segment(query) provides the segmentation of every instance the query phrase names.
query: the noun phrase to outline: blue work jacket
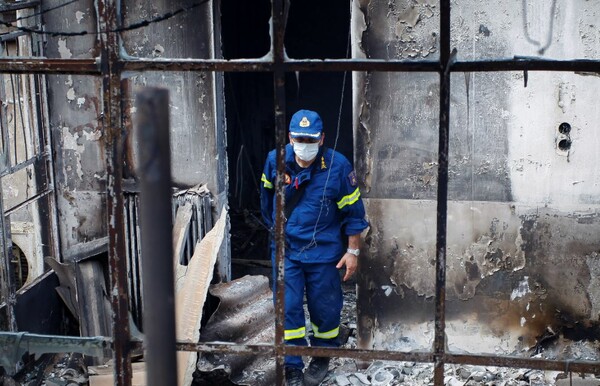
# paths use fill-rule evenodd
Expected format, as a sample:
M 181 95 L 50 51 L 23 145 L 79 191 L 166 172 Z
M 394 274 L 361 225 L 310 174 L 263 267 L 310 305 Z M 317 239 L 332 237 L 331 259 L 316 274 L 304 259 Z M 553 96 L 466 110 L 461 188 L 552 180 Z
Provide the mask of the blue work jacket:
M 368 227 L 355 173 L 350 163 L 341 153 L 322 147 L 313 163 L 307 168 L 302 168 L 296 163 L 292 145 L 287 144 L 285 150 L 286 171 L 285 180 L 285 193 L 286 203 L 290 201 L 293 191 L 306 184 L 305 190 L 285 224 L 286 246 L 286 258 L 308 263 L 322 263 L 338 261 L 344 253 L 344 241 L 341 234 L 350 235 L 359 234 Z M 276 151 L 272 150 L 268 155 L 261 179 L 261 204 L 262 216 L 269 229 L 273 229 L 275 221 L 275 209 Z

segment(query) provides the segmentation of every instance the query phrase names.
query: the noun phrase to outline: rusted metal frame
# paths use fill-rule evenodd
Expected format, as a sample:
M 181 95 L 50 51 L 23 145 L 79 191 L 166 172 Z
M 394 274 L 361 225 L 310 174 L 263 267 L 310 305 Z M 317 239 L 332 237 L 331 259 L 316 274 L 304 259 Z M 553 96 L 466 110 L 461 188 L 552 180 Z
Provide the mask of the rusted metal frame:
M 46 184 L 53 189 L 54 193 L 47 198 L 46 203 L 47 216 L 42 216 L 44 224 L 41 229 L 41 235 L 46 244 L 43 247 L 45 255 L 53 256 L 57 259 L 60 259 L 60 246 L 58 226 L 58 216 L 56 204 L 57 200 L 54 179 L 54 163 L 52 157 L 52 148 L 47 100 L 46 80 L 46 76 L 42 74 L 33 75 L 34 83 L 33 87 L 37 106 L 36 111 L 36 115 L 38 131 L 38 157 L 42 157 L 42 166 L 35 171 Z M 36 39 L 32 40 L 33 45 Z M 34 44 L 34 53 L 36 52 Z
M 0 35 L 0 42 L 11 41 L 21 36 L 27 35 L 27 32 L 21 31 L 16 31 Z
M 444 386 L 444 365 L 446 341 L 445 303 L 446 299 L 446 254 L 448 178 L 450 97 L 450 63 L 451 59 L 450 46 L 450 0 L 440 0 L 440 63 L 439 128 L 438 151 L 438 178 L 437 201 L 436 252 L 436 261 L 435 270 L 436 274 L 435 299 L 435 327 L 433 348 L 434 366 L 434 386 Z
M 548 60 L 530 57 L 516 57 L 513 59 L 478 61 L 457 61 L 451 65 L 451 71 L 456 72 L 494 72 L 517 71 L 545 71 L 568 72 L 591 72 L 600 73 L 600 60 L 573 60 L 569 61 L 557 60 Z
M 49 187 L 49 188 L 39 193 L 16 205 L 5 211 L 4 212 L 4 217 L 6 217 L 18 210 L 40 199 L 53 192 L 54 191 L 53 187 Z
M 230 60 L 212 59 L 208 60 L 198 59 L 184 59 L 162 60 L 143 59 L 139 60 L 126 60 L 120 61 L 125 71 L 214 71 L 237 72 L 273 72 L 275 68 L 274 62 L 259 59 L 253 60 Z M 395 71 L 428 72 L 438 71 L 439 65 L 437 61 L 390 61 L 373 59 L 361 60 L 336 59 L 326 60 L 284 60 L 277 64 L 284 72 L 301 71 L 330 71 L 334 72 L 347 71 Z
M 123 167 L 124 137 L 122 131 L 121 69 L 119 63 L 119 36 L 114 33 L 100 33 L 101 55 L 101 68 L 103 80 L 103 103 L 104 115 L 103 126 L 105 141 L 107 177 L 107 194 L 106 198 L 109 246 L 108 252 L 110 281 L 110 300 L 112 308 L 113 359 L 114 363 L 114 384 L 121 386 L 130 386 L 132 373 L 130 349 L 130 335 L 128 315 L 127 267 L 124 216 L 124 201 L 122 185 Z M 100 0 L 97 4 L 100 31 L 106 31 L 115 30 L 118 26 L 119 8 L 120 0 Z
M 0 178 L 5 176 L 19 171 L 33 164 L 38 161 L 49 158 L 49 153 L 45 151 L 37 154 L 35 156 L 28 159 L 16 165 L 6 169 L 0 173 Z
M 314 356 L 320 356 L 361 359 L 364 360 L 372 360 L 381 359 L 402 361 L 433 362 L 433 357 L 432 353 L 424 352 L 405 352 L 382 350 L 350 349 L 309 346 L 299 346 L 283 345 L 284 353 L 291 355 Z M 252 355 L 275 355 L 275 349 L 273 345 L 269 344 L 260 344 L 252 345 L 236 344 L 234 347 L 231 343 L 209 342 L 202 343 L 180 342 L 176 342 L 177 351 L 197 351 L 205 353 Z
M 443 362 L 450 364 L 463 364 L 474 365 L 562 371 L 573 371 L 587 373 L 595 373 L 600 366 L 600 362 L 561 360 L 552 360 L 512 357 L 454 354 L 448 353 L 443 356 Z M 425 363 L 433 363 L 435 354 L 428 352 L 404 352 L 381 350 L 349 349 L 313 347 L 284 346 L 285 353 L 293 355 L 316 356 L 360 359 L 365 361 L 383 359 L 394 361 L 407 361 Z M 178 342 L 176 346 L 178 351 L 185 351 L 222 354 L 257 355 L 274 355 L 275 351 L 272 345 L 265 344 L 253 345 L 234 345 L 227 343 L 208 342 L 202 343 Z
M 275 189 L 275 227 L 274 231 L 276 275 L 275 284 L 276 297 L 275 306 L 275 348 L 276 370 L 276 385 L 283 385 L 284 379 L 284 361 L 285 357 L 284 336 L 284 294 L 285 290 L 284 277 L 285 237 L 285 226 L 284 207 L 285 203 L 284 190 L 286 130 L 286 111 L 285 74 L 283 65 L 285 58 L 284 38 L 285 32 L 285 0 L 272 0 L 272 15 L 271 50 L 273 54 L 274 108 L 277 166 Z
M 342 59 L 334 60 L 288 60 L 278 64 L 285 72 L 298 71 L 324 71 L 329 72 L 352 71 L 408 72 L 439 72 L 439 61 L 390 61 L 375 59 L 354 60 Z M 574 60 L 570 61 L 552 60 L 525 57 L 510 59 L 471 61 L 457 61 L 449 67 L 451 72 L 541 71 L 574 72 L 600 72 L 600 60 Z M 274 72 L 274 62 L 259 60 L 230 61 L 226 60 L 177 59 L 159 61 L 158 60 L 120 60 L 119 64 L 123 71 L 212 71 L 235 72 Z M 97 59 L 45 59 L 33 58 L 0 58 L 0 73 L 28 74 L 32 73 L 57 74 L 101 75 L 100 65 Z
M 391 61 L 376 59 L 333 59 L 329 60 L 286 60 L 279 64 L 285 72 L 298 71 L 322 71 L 326 72 L 355 71 L 404 72 L 438 72 L 440 66 L 438 61 Z M 600 60 L 574 60 L 570 61 L 558 60 L 551 60 L 529 57 L 516 57 L 511 59 L 468 61 L 458 61 L 449 66 L 451 72 L 464 72 L 537 71 L 584 72 L 600 72 Z M 124 60 L 120 62 L 124 70 L 141 72 L 148 71 L 213 71 L 236 72 L 271 72 L 275 70 L 273 62 L 258 59 L 238 61 L 218 60 L 186 59 L 160 60 L 142 59 L 140 60 Z
M 0 58 L 0 73 L 19 74 L 31 74 L 35 73 L 46 74 L 63 74 L 86 75 L 101 75 L 100 63 L 96 58 L 89 59 L 49 59 L 32 57 L 28 58 L 19 57 L 9 58 Z
M 60 240 L 58 226 L 58 218 L 57 201 L 54 176 L 54 163 L 52 157 L 52 144 L 50 130 L 49 114 L 46 96 L 47 95 L 46 82 L 46 77 L 40 73 L 35 79 L 35 87 L 38 98 L 39 129 L 40 141 L 40 149 L 45 149 L 41 151 L 50 155 L 44 159 L 45 163 L 46 181 L 48 185 L 53 188 L 54 193 L 47 201 L 47 208 L 48 212 L 47 223 L 49 225 L 42 230 L 48 234 L 47 242 L 50 255 L 60 260 Z
M 10 4 L 6 3 L 0 5 L 0 13 L 8 12 L 13 11 L 19 10 L 27 8 L 32 8 L 37 6 L 41 3 L 40 2 L 39 0 L 35 0 L 31 1 L 26 1 L 18 2 Z

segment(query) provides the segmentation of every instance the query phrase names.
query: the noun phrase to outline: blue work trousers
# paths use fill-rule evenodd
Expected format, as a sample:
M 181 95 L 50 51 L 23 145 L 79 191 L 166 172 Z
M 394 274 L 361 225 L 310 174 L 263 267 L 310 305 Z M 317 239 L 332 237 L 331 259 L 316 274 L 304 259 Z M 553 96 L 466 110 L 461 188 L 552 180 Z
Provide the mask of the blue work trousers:
M 330 347 L 339 347 L 339 336 L 340 317 L 343 301 L 340 275 L 335 262 L 327 263 L 305 263 L 285 258 L 285 318 L 284 327 L 286 344 L 301 346 L 307 346 L 304 309 L 303 307 L 305 290 L 307 303 L 313 334 L 310 338 L 311 346 Z M 304 365 L 301 356 L 285 356 L 285 366 L 303 369 Z M 276 265 L 273 264 L 274 288 L 276 279 Z

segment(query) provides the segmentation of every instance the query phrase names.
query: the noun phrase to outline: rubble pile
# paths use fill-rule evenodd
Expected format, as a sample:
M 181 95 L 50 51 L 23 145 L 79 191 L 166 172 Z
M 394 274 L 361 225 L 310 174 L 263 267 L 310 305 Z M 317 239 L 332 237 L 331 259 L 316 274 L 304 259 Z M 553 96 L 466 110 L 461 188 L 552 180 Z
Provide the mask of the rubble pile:
M 561 372 L 487 366 L 446 365 L 444 384 L 450 386 L 473 386 L 477 385 L 498 386 L 544 386 L 548 385 L 567 386 L 571 385 L 600 386 L 600 368 L 596 375 L 573 374 Z M 404 385 L 424 386 L 433 385 L 433 365 L 428 363 L 379 361 L 375 361 L 362 370 L 354 359 L 344 358 L 333 358 L 328 375 L 320 385 L 325 386 L 389 386 Z M 510 356 L 525 356 L 553 360 L 565 359 L 595 361 L 600 360 L 600 341 L 571 341 L 561 336 L 535 355 L 535 350 L 540 351 L 538 347 L 531 348 L 531 352 L 511 353 Z M 349 335 L 342 348 L 357 348 L 356 323 L 356 298 L 353 288 L 346 286 L 344 294 L 345 303 L 342 313 L 342 321 L 348 328 Z
M 433 385 L 433 365 L 411 362 L 399 362 L 375 361 L 365 370 L 358 370 L 355 364 L 351 361 L 337 362 L 331 368 L 326 379 L 322 382 L 322 386 L 361 386 L 370 385 L 375 386 L 416 385 L 420 386 L 427 385 Z M 473 386 L 477 385 L 498 386 L 535 386 L 558 385 L 562 379 L 568 382 L 560 385 L 569 385 L 569 377 L 571 376 L 579 381 L 572 384 L 593 386 L 600 385 L 600 377 L 589 376 L 583 378 L 576 374 L 566 374 L 562 372 L 494 367 L 447 365 L 445 373 L 445 385 L 452 386 Z M 586 383 L 581 383 L 583 379 Z

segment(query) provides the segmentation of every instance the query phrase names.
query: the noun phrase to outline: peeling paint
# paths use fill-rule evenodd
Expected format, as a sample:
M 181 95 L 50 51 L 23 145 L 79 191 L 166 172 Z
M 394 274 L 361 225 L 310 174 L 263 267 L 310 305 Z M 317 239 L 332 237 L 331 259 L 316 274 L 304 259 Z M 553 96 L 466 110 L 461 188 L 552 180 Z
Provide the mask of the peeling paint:
M 68 48 L 66 44 L 66 40 L 62 38 L 61 37 L 58 41 L 58 51 L 62 59 L 70 59 L 72 58 L 72 54 L 70 49 Z
M 85 102 L 85 98 L 83 97 L 77 99 L 77 104 L 80 109 L 84 104 Z
M 76 172 L 77 178 L 82 179 L 84 175 L 81 163 L 81 158 L 83 154 L 85 147 L 79 144 L 78 141 L 80 137 L 77 133 L 71 133 L 70 127 L 61 127 L 62 135 L 61 137 L 63 145 L 63 152 L 72 151 L 70 156 L 74 158 L 76 162 L 66 166 L 65 173 L 72 171 L 71 165 L 74 165 L 76 168 Z M 68 180 L 68 176 L 65 175 L 65 180 Z
M 83 19 L 85 15 L 85 13 L 80 11 L 76 11 L 75 14 L 76 19 L 78 24 L 81 24 L 81 22 Z
M 75 99 L 75 90 L 73 88 L 69 88 L 66 94 L 66 98 L 70 101 L 76 100 Z
M 510 297 L 511 300 L 515 300 L 515 299 L 523 297 L 531 292 L 529 285 L 528 277 L 526 275 L 523 280 L 518 285 L 518 287 L 513 290 Z M 528 308 L 529 306 L 529 302 L 527 306 Z
M 413 29 L 420 20 L 420 15 L 419 11 L 416 7 L 412 6 L 410 6 L 399 16 L 398 20 L 399 22 L 407 25 Z
M 159 44 L 156 44 L 154 47 L 152 54 L 153 57 L 159 57 L 163 55 L 165 50 L 163 46 Z

